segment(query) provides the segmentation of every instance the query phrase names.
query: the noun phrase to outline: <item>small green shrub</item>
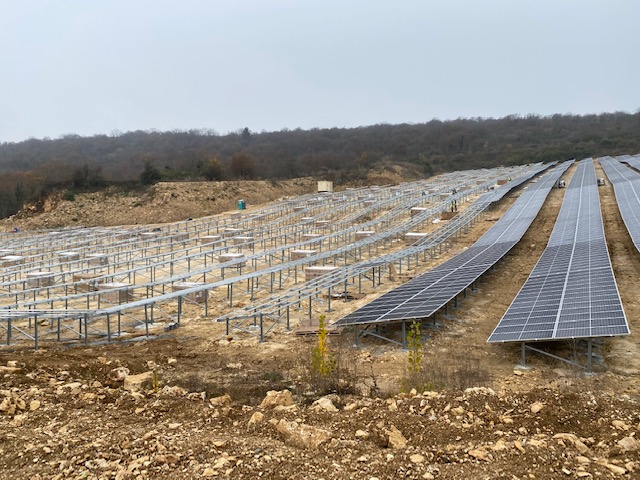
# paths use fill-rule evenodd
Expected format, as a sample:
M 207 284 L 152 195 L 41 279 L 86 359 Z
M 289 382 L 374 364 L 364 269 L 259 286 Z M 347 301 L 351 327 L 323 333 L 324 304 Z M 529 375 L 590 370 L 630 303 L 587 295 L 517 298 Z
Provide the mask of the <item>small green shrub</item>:
M 313 371 L 323 379 L 325 379 L 333 372 L 335 365 L 335 359 L 333 355 L 329 350 L 327 337 L 328 333 L 325 322 L 326 317 L 322 314 L 319 318 L 319 323 L 317 341 L 311 353 L 311 362 Z
M 411 375 L 419 374 L 422 370 L 422 340 L 419 322 L 413 321 L 409 329 L 407 336 L 408 358 L 409 365 L 408 366 L 408 374 Z

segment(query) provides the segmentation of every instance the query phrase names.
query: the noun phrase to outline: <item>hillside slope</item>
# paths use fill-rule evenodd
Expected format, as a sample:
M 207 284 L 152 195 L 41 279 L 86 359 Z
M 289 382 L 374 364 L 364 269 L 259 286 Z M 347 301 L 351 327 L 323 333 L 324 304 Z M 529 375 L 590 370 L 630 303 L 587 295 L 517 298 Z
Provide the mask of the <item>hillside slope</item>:
M 16 227 L 22 230 L 33 230 L 80 226 L 107 226 L 163 223 L 211 215 L 236 209 L 238 199 L 244 199 L 251 206 L 315 192 L 318 178 L 306 177 L 287 180 L 275 181 L 266 180 L 205 182 L 161 182 L 145 190 L 128 192 L 115 188 L 108 188 L 100 192 L 76 194 L 74 200 L 64 200 L 64 192 L 55 192 L 39 204 L 26 205 L 21 211 L 9 218 L 0 220 L 0 230 L 8 231 Z M 388 166 L 384 168 L 370 170 L 361 182 L 367 185 L 393 184 L 418 179 L 417 171 L 399 166 Z M 355 183 L 348 186 L 360 186 Z

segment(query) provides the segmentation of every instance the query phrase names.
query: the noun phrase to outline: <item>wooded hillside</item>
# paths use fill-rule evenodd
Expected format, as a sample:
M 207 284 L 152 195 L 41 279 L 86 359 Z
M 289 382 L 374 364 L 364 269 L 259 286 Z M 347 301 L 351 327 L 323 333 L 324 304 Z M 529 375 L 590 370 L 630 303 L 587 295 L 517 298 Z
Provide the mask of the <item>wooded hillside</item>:
M 378 125 L 346 129 L 288 130 L 256 133 L 246 129 L 221 136 L 212 130 L 167 131 L 139 131 L 82 137 L 72 134 L 56 139 L 31 139 L 21 143 L 0 143 L 0 217 L 12 215 L 27 201 L 33 201 L 52 189 L 61 188 L 70 192 L 97 188 L 114 183 L 153 183 L 158 180 L 281 179 L 312 175 L 339 182 L 359 179 L 370 168 L 387 164 L 412 164 L 426 175 L 446 171 L 502 165 L 640 152 L 640 113 L 608 113 L 597 115 L 510 116 L 500 119 L 461 119 L 449 121 L 434 120 L 423 124 Z

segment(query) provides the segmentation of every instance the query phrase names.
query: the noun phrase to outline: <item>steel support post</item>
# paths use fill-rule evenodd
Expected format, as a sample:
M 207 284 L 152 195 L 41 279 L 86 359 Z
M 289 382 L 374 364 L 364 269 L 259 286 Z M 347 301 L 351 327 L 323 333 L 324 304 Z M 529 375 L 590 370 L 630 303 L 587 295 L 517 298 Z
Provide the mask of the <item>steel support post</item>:
M 263 319 L 263 315 L 264 314 L 260 313 L 260 341 L 261 343 L 264 342 L 264 334 Z

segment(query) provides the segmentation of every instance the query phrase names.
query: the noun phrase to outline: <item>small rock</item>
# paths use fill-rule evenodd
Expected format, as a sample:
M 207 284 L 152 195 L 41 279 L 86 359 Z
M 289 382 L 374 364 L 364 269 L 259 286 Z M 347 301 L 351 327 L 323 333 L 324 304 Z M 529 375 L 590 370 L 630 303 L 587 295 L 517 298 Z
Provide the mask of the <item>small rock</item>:
M 13 415 L 16 411 L 16 407 L 14 403 L 12 403 L 10 398 L 5 397 L 0 404 L 0 412 L 3 412 L 9 415 Z
M 34 411 L 40 408 L 41 404 L 42 403 L 38 400 L 32 400 L 29 405 L 29 409 L 30 411 Z
M 224 394 L 224 395 L 212 398 L 208 402 L 213 406 L 219 407 L 224 406 L 230 406 L 232 402 L 232 400 L 229 394 Z
M 268 391 L 266 396 L 260 405 L 260 408 L 272 408 L 278 406 L 289 406 L 294 405 L 294 401 L 291 392 L 288 390 L 279 391 L 271 390 L 273 391 Z
M 530 407 L 530 409 L 533 414 L 537 414 L 538 413 L 543 409 L 544 405 L 540 402 L 534 402 Z
M 26 419 L 26 414 L 17 414 L 19 415 L 15 415 L 12 421 L 13 426 L 18 427 L 22 426 L 25 423 Z
M 128 368 L 124 367 L 119 367 L 114 369 L 113 369 L 109 372 L 108 377 L 112 382 L 120 382 L 124 381 L 127 376 L 130 372 Z
M 474 458 L 481 461 L 489 461 L 491 457 L 490 456 L 490 455 L 487 451 L 482 448 L 477 448 L 479 449 L 473 449 L 468 451 L 467 453 Z
M 228 459 L 224 457 L 220 457 L 215 463 L 213 466 L 214 469 L 219 469 L 223 468 L 228 465 L 230 463 Z
M 638 441 L 633 437 L 625 437 L 617 442 L 617 445 L 625 452 L 629 452 L 638 450 L 639 446 Z
M 590 450 L 576 435 L 569 433 L 561 433 L 553 436 L 553 439 L 560 440 L 564 440 L 568 441 L 573 444 L 580 454 L 584 454 Z
M 135 391 L 140 391 L 148 388 L 151 386 L 153 375 L 153 371 L 148 371 L 143 373 L 135 375 L 128 375 L 124 378 L 124 382 L 123 389 L 134 392 Z
M 615 474 L 619 475 L 623 475 L 627 473 L 626 469 L 613 464 L 608 463 L 604 465 L 607 469 L 608 469 Z
M 358 438 L 365 439 L 369 437 L 369 433 L 363 430 L 357 430 L 355 433 L 355 437 Z
M 419 454 L 414 454 L 410 456 L 410 461 L 413 463 L 419 464 L 424 463 L 425 459 L 425 458 L 423 455 Z
M 406 447 L 407 441 L 403 434 L 392 424 L 387 432 L 388 436 L 388 444 L 390 448 L 398 449 L 402 449 Z
M 496 393 L 493 389 L 486 387 L 472 387 L 465 389 L 464 393 L 468 395 L 470 394 L 485 395 L 496 395 Z
M 298 406 L 294 404 L 286 406 L 282 405 L 278 405 L 273 408 L 273 412 L 276 413 L 288 413 L 295 412 L 298 410 Z
M 311 409 L 318 410 L 323 410 L 327 412 L 334 413 L 339 411 L 335 406 L 330 398 L 326 397 L 322 397 L 314 402 Z
M 162 390 L 162 394 L 171 396 L 178 397 L 184 396 L 188 394 L 187 390 L 183 388 L 176 385 L 172 386 L 168 386 L 163 387 Z
M 167 360 L 167 364 L 170 365 L 178 364 L 177 363 L 177 359 L 175 358 L 168 358 Z
M 177 454 L 164 454 L 162 455 L 157 455 L 155 459 L 157 463 L 162 464 L 176 464 L 179 460 L 181 455 Z
M 464 408 L 460 407 L 456 407 L 454 408 L 453 408 L 449 411 L 455 416 L 461 416 L 463 415 L 465 411 Z
M 18 367 L 2 366 L 0 366 L 0 373 L 9 374 L 14 373 L 18 373 L 22 370 Z
M 507 449 L 507 447 L 506 443 L 502 440 L 498 440 L 493 447 L 490 448 L 494 451 L 501 451 Z
M 631 427 L 624 422 L 619 420 L 614 420 L 613 422 L 612 420 L 612 424 L 616 429 L 623 430 L 629 430 Z
M 251 417 L 248 422 L 248 426 L 251 427 L 259 424 L 263 422 L 264 420 L 264 416 L 265 415 L 260 412 L 255 412 Z
M 329 431 L 315 427 L 288 421 L 281 419 L 276 425 L 276 429 L 286 444 L 297 448 L 306 449 L 315 449 L 320 445 L 333 437 Z

